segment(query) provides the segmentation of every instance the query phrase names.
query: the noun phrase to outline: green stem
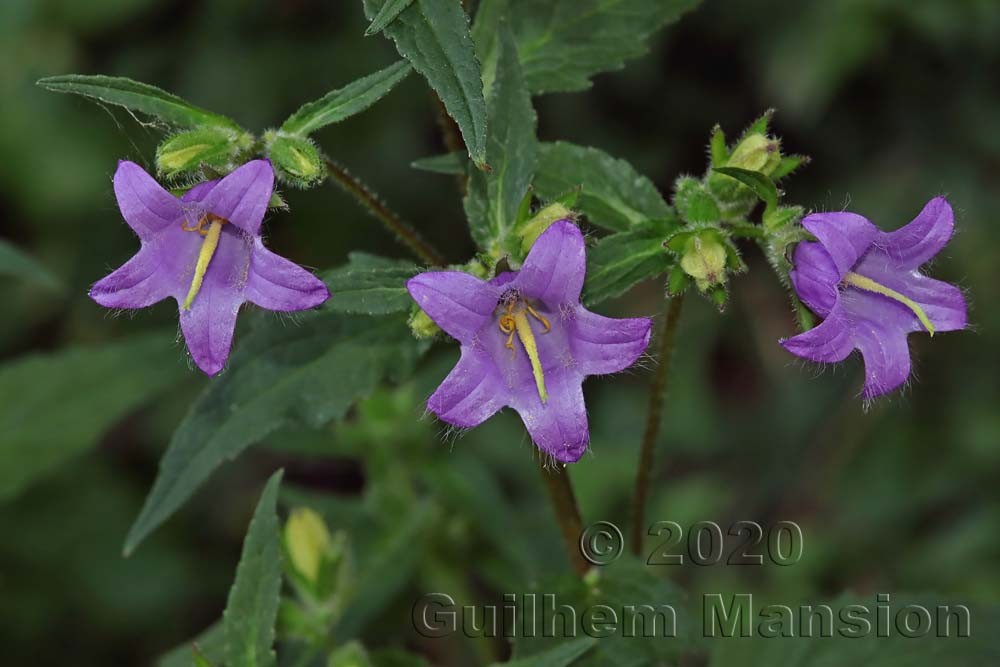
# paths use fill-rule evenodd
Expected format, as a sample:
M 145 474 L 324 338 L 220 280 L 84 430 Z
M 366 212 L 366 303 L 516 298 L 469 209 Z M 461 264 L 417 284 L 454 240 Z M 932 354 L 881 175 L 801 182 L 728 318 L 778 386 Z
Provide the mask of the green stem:
M 330 159 L 324 159 L 329 178 L 351 195 L 418 257 L 427 264 L 442 266 L 446 264 L 442 255 L 431 245 L 410 225 L 404 221 L 379 199 L 377 195 L 370 190 L 360 181 L 354 177 L 344 168 Z
M 681 294 L 670 300 L 660 337 L 657 370 L 650 390 L 646 425 L 641 445 L 632 505 L 631 549 L 637 556 L 641 551 L 646 529 L 645 511 L 649 492 L 650 475 L 653 467 L 655 447 L 662 419 L 664 401 L 666 397 L 671 364 L 675 343 L 678 323 L 682 310 L 684 295 Z
M 590 568 L 580 549 L 579 541 L 583 530 L 583 526 L 575 494 L 565 468 L 562 464 L 556 463 L 551 466 L 546 466 L 544 460 L 540 456 L 539 466 L 542 477 L 545 483 L 569 558 L 575 572 L 582 577 Z

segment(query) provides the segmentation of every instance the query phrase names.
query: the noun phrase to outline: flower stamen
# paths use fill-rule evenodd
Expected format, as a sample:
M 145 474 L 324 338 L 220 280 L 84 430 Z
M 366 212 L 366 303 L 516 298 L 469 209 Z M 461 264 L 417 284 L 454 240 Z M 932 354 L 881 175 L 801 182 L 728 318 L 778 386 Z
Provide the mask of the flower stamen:
M 182 306 L 182 310 L 190 310 L 193 301 L 201 289 L 205 275 L 217 249 L 221 236 L 222 227 L 229 221 L 212 213 L 206 213 L 198 222 L 196 226 L 190 226 L 182 222 L 182 230 L 196 232 L 205 238 L 198 257 L 193 278 L 188 292 Z M 208 230 L 204 228 L 208 223 Z
M 843 279 L 844 283 L 862 290 L 885 296 L 898 302 L 910 309 L 933 338 L 935 331 L 934 326 L 921 306 L 916 302 L 897 291 L 883 285 L 865 276 L 852 272 L 848 272 Z

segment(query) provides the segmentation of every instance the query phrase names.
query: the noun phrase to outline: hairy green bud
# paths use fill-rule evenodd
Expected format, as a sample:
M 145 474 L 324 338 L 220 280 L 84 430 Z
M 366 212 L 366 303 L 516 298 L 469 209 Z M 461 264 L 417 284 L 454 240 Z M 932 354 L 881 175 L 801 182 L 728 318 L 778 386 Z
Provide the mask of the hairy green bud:
M 325 173 L 322 159 L 316 147 L 308 138 L 271 131 L 264 134 L 265 149 L 278 177 L 284 182 L 296 187 L 309 188 L 323 179 Z
M 772 174 L 781 162 L 780 141 L 762 134 L 749 134 L 736 146 L 725 166 L 740 168 L 768 175 Z
M 204 166 L 223 173 L 231 170 L 239 154 L 250 147 L 252 140 L 247 136 L 228 128 L 207 126 L 193 130 L 181 132 L 168 138 L 158 146 L 156 153 L 156 164 L 159 172 L 169 178 L 196 171 Z

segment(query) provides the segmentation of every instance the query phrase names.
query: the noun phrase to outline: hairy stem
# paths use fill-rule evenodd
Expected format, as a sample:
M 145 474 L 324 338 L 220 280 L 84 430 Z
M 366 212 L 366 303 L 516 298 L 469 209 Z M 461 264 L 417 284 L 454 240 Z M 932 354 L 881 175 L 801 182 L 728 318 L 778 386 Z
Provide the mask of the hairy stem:
M 632 505 L 631 549 L 637 556 L 641 551 L 646 529 L 645 511 L 649 492 L 650 475 L 653 467 L 655 446 L 659 432 L 663 414 L 663 407 L 667 392 L 671 362 L 674 350 L 678 323 L 682 310 L 684 295 L 681 294 L 670 300 L 660 337 L 660 344 L 657 356 L 658 366 L 650 390 L 646 424 L 641 445 Z
M 329 178 L 351 195 L 418 257 L 427 264 L 442 266 L 446 264 L 443 256 L 431 245 L 409 224 L 404 221 L 381 201 L 377 195 L 340 165 L 329 159 L 324 159 Z
M 566 470 L 562 465 L 557 463 L 551 466 L 546 466 L 543 458 L 539 457 L 540 472 L 545 483 L 570 561 L 575 572 L 582 577 L 588 570 L 589 566 L 580 549 L 579 542 L 583 529 L 582 521 L 574 492 Z
M 459 128 L 456 122 L 448 113 L 444 104 L 438 95 L 433 90 L 431 94 L 435 106 L 437 122 L 441 130 L 446 149 L 452 153 L 465 154 L 466 148 Z M 467 189 L 467 176 L 464 172 L 456 176 L 456 183 L 460 193 L 464 196 Z

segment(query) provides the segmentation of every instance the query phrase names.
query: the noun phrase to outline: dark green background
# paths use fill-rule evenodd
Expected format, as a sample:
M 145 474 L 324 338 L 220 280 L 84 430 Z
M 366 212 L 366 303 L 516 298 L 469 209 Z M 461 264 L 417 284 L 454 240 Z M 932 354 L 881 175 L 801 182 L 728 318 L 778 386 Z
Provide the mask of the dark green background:
M 962 285 L 971 299 L 971 332 L 911 337 L 915 379 L 904 391 L 862 410 L 859 360 L 823 369 L 801 364 L 775 344 L 796 330 L 784 292 L 757 252 L 748 251 L 751 272 L 733 281 L 731 307 L 721 317 L 703 300 L 687 300 L 650 509 L 650 519 L 798 521 L 805 531 L 803 562 L 789 568 L 680 567 L 663 573 L 696 590 L 760 590 L 790 602 L 803 595 L 829 600 L 848 588 L 859 592 L 934 591 L 968 602 L 996 602 L 1000 595 L 998 350 L 996 193 L 1000 175 L 999 5 L 989 0 L 758 0 L 738 3 L 711 0 L 656 39 L 652 53 L 620 72 L 598 76 L 592 91 L 538 98 L 540 137 L 598 146 L 633 163 L 666 193 L 679 173 L 701 173 L 708 131 L 717 120 L 734 135 L 768 106 L 780 109 L 774 125 L 789 152 L 809 153 L 814 163 L 787 182 L 788 201 L 814 209 L 851 208 L 889 230 L 905 223 L 934 195 L 946 193 L 956 209 L 959 233 L 932 268 L 935 276 Z M 396 60 L 395 50 L 383 37 L 365 38 L 360 1 L 5 0 L 0 6 L 0 196 L 5 237 L 32 253 L 69 286 L 62 296 L 4 277 L 0 343 L 3 362 L 77 343 L 96 344 L 175 324 L 173 303 L 116 319 L 85 297 L 87 287 L 133 254 L 136 242 L 116 211 L 110 180 L 119 157 L 150 165 L 160 133 L 119 111 L 37 89 L 36 78 L 71 72 L 122 75 L 153 83 L 259 131 L 277 125 L 298 105 Z M 281 442 L 255 449 L 225 470 L 128 561 L 119 557 L 123 537 L 154 477 L 157 460 L 191 398 L 206 382 L 193 370 L 188 381 L 103 434 L 99 446 L 0 508 L 0 644 L 5 664 L 144 664 L 212 622 L 222 610 L 250 510 L 267 472 L 284 463 L 290 482 L 350 496 L 364 488 L 366 470 L 330 437 L 324 457 L 290 458 Z M 412 170 L 411 160 L 444 150 L 430 93 L 421 78 L 412 76 L 371 110 L 316 135 L 323 149 L 367 182 L 454 261 L 465 261 L 472 251 L 453 179 Z M 455 347 L 442 343 L 422 382 L 403 394 L 403 417 L 373 435 L 387 451 L 418 448 L 422 460 L 486 460 L 524 519 L 521 538 L 551 542 L 559 566 L 555 529 L 535 479 L 530 445 L 510 413 L 455 441 L 445 440 L 416 404 L 456 356 Z M 619 378 L 590 380 L 587 391 L 593 434 L 592 453 L 572 469 L 586 519 L 625 522 L 649 371 L 639 369 Z M 406 253 L 344 194 L 328 185 L 308 192 L 286 192 L 292 211 L 273 215 L 266 229 L 273 249 L 316 269 L 338 265 L 355 249 L 402 257 Z M 415 643 L 404 596 L 398 613 L 388 612 L 368 643 Z M 649 284 L 604 311 L 650 315 L 661 310 L 661 285 Z M 464 578 L 491 559 L 483 555 L 433 565 L 443 571 L 412 583 L 416 595 L 446 576 Z

